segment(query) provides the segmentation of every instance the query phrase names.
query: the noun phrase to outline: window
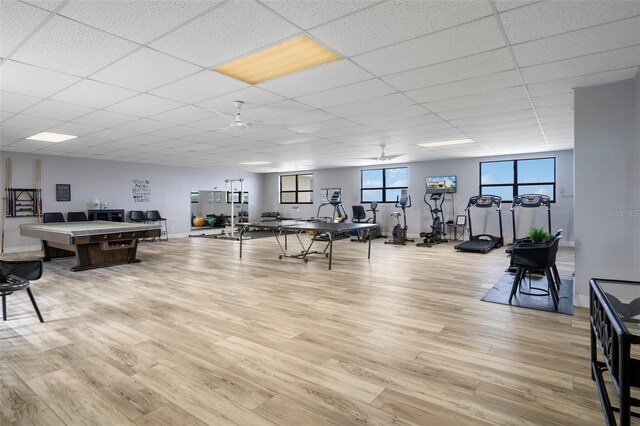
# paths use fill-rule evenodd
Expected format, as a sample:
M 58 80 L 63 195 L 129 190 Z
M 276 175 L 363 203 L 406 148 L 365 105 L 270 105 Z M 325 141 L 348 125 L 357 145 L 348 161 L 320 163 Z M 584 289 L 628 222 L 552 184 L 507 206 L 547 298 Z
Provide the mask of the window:
M 480 194 L 491 194 L 501 196 L 504 202 L 511 202 L 516 195 L 530 193 L 543 194 L 549 196 L 554 203 L 555 201 L 556 176 L 555 171 L 555 158 L 546 158 L 500 161 L 480 162 Z
M 384 203 L 389 202 L 396 202 L 398 196 L 400 196 L 401 190 L 408 188 L 408 168 L 404 167 L 400 168 L 393 168 L 361 170 L 361 203 L 380 202 Z
M 313 174 L 306 174 L 304 175 L 284 175 L 280 176 L 280 204 L 313 204 Z

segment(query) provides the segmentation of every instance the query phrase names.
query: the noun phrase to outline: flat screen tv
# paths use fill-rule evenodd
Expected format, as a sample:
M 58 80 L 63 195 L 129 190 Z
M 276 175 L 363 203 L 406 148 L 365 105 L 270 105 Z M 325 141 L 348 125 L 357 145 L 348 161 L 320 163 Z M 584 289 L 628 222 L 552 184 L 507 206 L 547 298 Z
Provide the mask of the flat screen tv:
M 427 193 L 455 193 L 457 190 L 456 176 L 434 176 L 426 178 L 426 189 Z

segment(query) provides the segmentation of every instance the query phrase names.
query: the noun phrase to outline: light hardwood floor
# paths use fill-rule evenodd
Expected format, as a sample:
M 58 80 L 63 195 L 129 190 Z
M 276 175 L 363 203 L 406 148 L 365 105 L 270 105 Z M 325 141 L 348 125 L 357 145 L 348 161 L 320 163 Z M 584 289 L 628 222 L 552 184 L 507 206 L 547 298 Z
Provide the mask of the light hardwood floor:
M 308 425 L 384 424 L 457 425 L 501 424 L 595 425 L 604 423 L 594 385 L 590 378 L 587 310 L 578 308 L 574 317 L 487 303 L 479 300 L 502 275 L 509 260 L 501 249 L 486 255 L 454 252 L 452 242 L 431 248 L 384 245 L 382 240 L 375 240 L 370 261 L 366 259 L 366 244 L 337 241 L 332 272 L 323 258 L 305 263 L 292 259 L 278 260 L 276 242 L 270 238 L 246 241 L 243 260 L 238 259 L 238 242 L 183 237 L 160 243 L 142 243 L 138 251 L 143 263 L 72 273 L 70 258 L 46 263 L 44 277 L 32 286 L 46 322 L 39 324 L 24 292 L 8 296 L 9 320 L 0 326 L 0 424 L 176 425 L 269 424 Z M 573 251 L 561 248 L 559 262 L 562 278 L 569 278 L 573 269 Z M 22 255 L 5 255 L 5 259 L 29 257 Z

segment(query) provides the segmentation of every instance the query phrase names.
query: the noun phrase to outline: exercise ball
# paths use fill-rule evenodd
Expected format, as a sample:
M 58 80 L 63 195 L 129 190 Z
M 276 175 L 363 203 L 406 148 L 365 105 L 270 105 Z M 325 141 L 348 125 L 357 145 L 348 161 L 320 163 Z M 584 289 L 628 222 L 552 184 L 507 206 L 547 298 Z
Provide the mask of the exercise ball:
M 201 227 L 205 225 L 206 222 L 204 217 L 200 216 L 196 216 L 192 221 L 193 226 L 197 227 Z
M 207 217 L 207 225 L 211 227 L 214 227 L 216 223 L 217 220 L 215 216 L 212 215 Z

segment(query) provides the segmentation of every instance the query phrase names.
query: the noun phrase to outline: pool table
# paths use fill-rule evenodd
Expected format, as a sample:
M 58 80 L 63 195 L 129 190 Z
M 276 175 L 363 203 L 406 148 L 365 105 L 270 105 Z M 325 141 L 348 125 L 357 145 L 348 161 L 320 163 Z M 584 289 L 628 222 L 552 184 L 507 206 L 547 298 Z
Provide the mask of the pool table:
M 136 263 L 141 261 L 135 257 L 139 238 L 155 238 L 160 236 L 160 226 L 151 224 L 124 223 L 104 221 L 88 221 L 82 222 L 35 224 L 19 224 L 20 235 L 35 238 L 42 240 L 45 261 L 58 257 L 75 256 L 78 264 L 71 268 L 72 272 L 127 263 Z

